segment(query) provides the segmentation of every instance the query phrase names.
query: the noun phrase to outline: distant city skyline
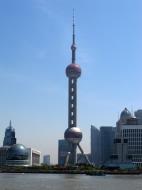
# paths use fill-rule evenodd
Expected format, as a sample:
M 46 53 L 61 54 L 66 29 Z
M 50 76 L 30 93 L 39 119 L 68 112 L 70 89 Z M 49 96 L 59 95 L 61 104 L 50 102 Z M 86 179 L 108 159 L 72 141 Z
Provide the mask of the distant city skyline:
M 6 1 L 2 0 L 0 3 L 0 23 L 1 27 L 0 34 L 0 85 L 1 89 L 0 98 L 0 142 L 2 146 L 6 126 L 7 127 L 10 119 L 12 122 L 12 126 L 15 128 L 17 141 L 28 147 L 32 147 L 41 151 L 43 155 L 47 153 L 51 155 L 51 162 L 57 163 L 58 145 L 58 140 L 63 138 L 64 131 L 68 124 L 67 117 L 67 104 L 68 100 L 67 95 L 67 90 L 68 82 L 64 72 L 65 67 L 71 63 L 71 53 L 70 46 L 72 39 L 72 9 L 75 8 L 76 22 L 76 38 L 78 47 L 77 54 L 77 61 L 80 65 L 82 69 L 82 76 L 78 82 L 78 127 L 80 127 L 83 133 L 83 139 L 81 143 L 84 148 L 86 153 L 90 153 L 90 128 L 91 124 L 97 127 L 103 126 L 115 126 L 119 113 L 126 107 L 130 110 L 137 110 L 142 108 L 141 98 L 142 96 L 142 90 L 140 84 L 142 65 L 142 26 L 141 22 L 142 18 L 142 14 L 141 10 L 142 4 L 140 0 L 133 1 L 125 0 L 114 1 L 96 0 L 83 1 L 47 0 L 29 0 L 21 1 L 17 0 L 11 1 Z

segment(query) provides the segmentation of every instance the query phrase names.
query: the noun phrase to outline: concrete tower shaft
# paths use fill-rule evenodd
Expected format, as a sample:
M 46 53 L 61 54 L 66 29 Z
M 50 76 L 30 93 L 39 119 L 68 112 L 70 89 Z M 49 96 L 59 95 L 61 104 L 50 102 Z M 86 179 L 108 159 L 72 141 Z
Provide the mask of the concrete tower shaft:
M 77 78 L 79 78 L 81 74 L 81 69 L 79 65 L 75 63 L 76 61 L 76 53 L 75 36 L 75 32 L 74 15 L 73 18 L 73 35 L 71 48 L 72 52 L 72 62 L 71 64 L 67 66 L 66 70 L 66 74 L 68 78 L 68 128 L 77 127 Z
M 68 92 L 69 90 L 68 94 L 69 92 L 68 103 L 68 128 L 77 127 L 77 79 L 73 78 L 69 78 L 69 85 Z

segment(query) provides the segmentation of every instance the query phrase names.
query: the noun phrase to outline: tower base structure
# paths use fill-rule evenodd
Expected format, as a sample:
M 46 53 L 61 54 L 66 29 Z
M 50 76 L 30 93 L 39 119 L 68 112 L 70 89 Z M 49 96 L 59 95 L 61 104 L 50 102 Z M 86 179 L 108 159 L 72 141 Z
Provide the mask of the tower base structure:
M 87 164 L 90 165 L 91 165 L 91 163 L 87 156 L 84 152 L 80 144 L 71 144 L 71 152 L 68 152 L 65 160 L 65 165 L 63 166 L 67 166 L 70 165 L 74 166 L 78 163 L 76 151 L 77 147 L 78 147 L 81 153 L 84 157 L 86 161 Z
M 79 143 L 80 143 L 80 142 L 82 139 L 82 133 L 80 129 L 81 128 L 75 127 L 71 127 L 73 128 L 67 128 L 64 134 L 65 141 L 66 139 L 69 144 L 70 148 L 70 153 L 67 154 L 66 158 L 65 165 L 76 165 L 77 163 L 77 147 L 78 147 L 81 153 L 85 158 L 86 161 L 90 166 L 91 164 L 87 156 L 85 155 L 83 150 Z

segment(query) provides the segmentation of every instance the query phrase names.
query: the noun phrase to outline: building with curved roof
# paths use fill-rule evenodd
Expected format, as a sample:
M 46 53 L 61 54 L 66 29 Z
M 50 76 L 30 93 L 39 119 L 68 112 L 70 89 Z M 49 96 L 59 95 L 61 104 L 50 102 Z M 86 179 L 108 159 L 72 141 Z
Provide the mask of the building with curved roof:
M 27 149 L 24 145 L 20 144 L 14 144 L 16 145 L 12 145 L 7 151 L 7 155 L 6 160 L 7 165 L 28 165 L 29 163 L 28 157 L 28 153 Z

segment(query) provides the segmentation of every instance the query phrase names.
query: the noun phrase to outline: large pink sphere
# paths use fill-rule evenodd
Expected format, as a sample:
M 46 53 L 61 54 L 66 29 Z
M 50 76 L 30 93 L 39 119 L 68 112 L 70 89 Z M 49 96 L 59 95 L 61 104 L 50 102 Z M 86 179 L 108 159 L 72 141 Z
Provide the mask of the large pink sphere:
M 77 78 L 80 77 L 81 73 L 81 69 L 79 65 L 77 64 L 71 63 L 73 64 L 68 65 L 66 69 L 66 73 L 67 77 Z

